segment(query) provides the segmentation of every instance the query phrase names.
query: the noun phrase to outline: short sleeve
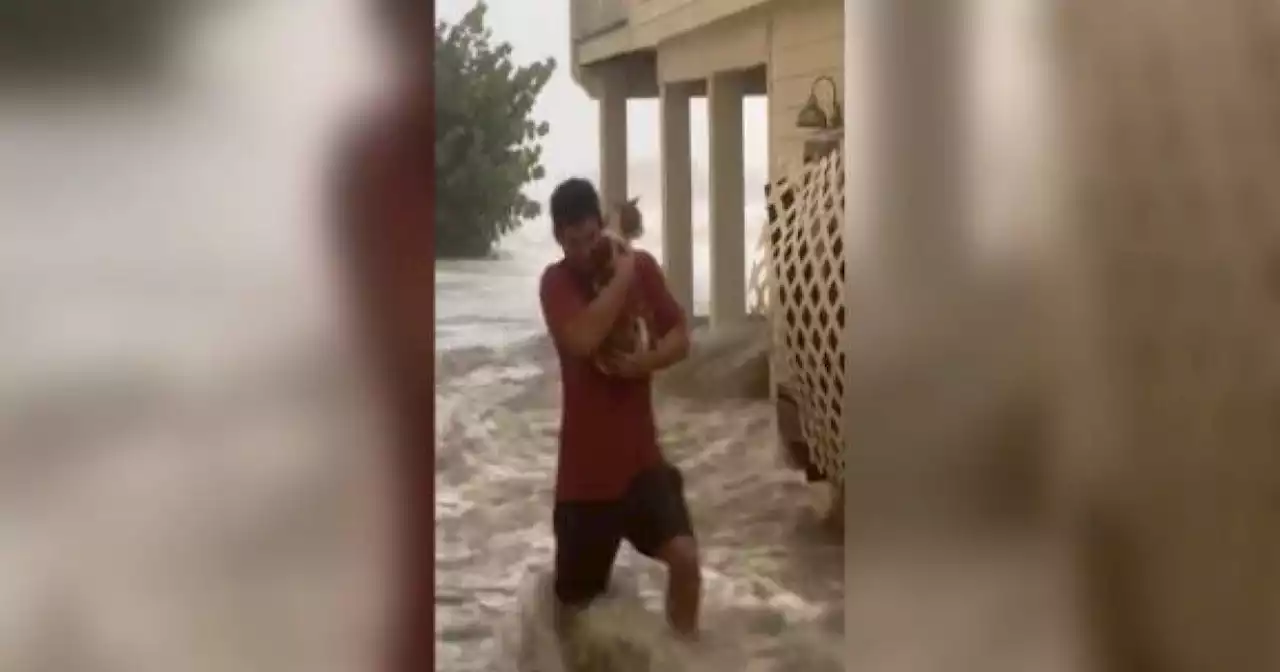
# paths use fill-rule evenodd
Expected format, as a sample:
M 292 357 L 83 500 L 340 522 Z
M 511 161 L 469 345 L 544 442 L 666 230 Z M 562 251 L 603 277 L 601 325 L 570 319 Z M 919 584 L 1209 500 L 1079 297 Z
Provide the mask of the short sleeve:
M 559 340 L 566 325 L 581 311 L 586 307 L 586 301 L 562 268 L 553 264 L 544 271 L 540 284 L 540 298 L 543 314 L 548 330 L 554 339 Z
M 662 338 L 673 329 L 682 325 L 685 320 L 683 309 L 669 291 L 660 266 L 648 252 L 636 250 L 637 276 L 642 284 L 642 291 L 652 310 L 654 331 L 658 338 Z

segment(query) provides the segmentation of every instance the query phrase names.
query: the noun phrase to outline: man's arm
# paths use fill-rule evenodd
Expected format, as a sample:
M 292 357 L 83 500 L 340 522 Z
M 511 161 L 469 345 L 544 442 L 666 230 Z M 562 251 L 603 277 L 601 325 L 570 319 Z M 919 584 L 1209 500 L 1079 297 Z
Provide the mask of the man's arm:
M 586 358 L 595 353 L 613 328 L 624 308 L 634 275 L 635 254 L 629 253 L 616 259 L 614 276 L 602 291 L 590 302 L 584 301 L 563 270 L 549 269 L 543 274 L 540 291 L 544 318 L 552 336 L 562 349 L 575 356 Z
M 671 294 L 660 267 L 650 254 L 637 251 L 637 277 L 642 282 L 646 300 L 650 302 L 653 311 L 655 334 L 658 340 L 654 348 L 643 356 L 640 367 L 650 372 L 659 371 L 680 362 L 688 356 L 690 348 L 690 338 L 687 320 L 683 309 Z

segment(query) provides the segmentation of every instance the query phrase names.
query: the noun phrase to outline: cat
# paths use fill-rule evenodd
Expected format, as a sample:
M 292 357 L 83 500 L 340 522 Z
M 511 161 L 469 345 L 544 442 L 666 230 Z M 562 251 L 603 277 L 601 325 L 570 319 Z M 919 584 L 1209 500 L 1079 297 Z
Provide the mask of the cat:
M 632 198 L 614 207 L 609 214 L 600 242 L 592 255 L 593 269 L 590 282 L 592 296 L 597 295 L 613 277 L 613 261 L 616 255 L 628 252 L 632 243 L 643 234 L 643 219 L 638 207 L 638 198 Z M 641 293 L 634 293 L 615 325 L 600 347 L 595 360 L 598 368 L 605 373 L 612 373 L 612 364 L 621 358 L 652 349 L 655 344 L 649 328 L 649 309 Z

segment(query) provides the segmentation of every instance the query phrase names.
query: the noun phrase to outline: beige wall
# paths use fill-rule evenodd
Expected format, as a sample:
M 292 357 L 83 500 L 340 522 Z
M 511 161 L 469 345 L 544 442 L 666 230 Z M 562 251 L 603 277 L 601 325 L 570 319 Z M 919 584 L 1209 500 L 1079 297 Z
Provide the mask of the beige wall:
M 834 79 L 843 106 L 844 21 L 842 0 L 779 0 L 762 7 L 744 11 L 715 23 L 660 43 L 657 48 L 660 77 L 667 82 L 703 78 L 715 71 L 749 67 L 762 63 L 768 65 L 770 180 L 782 176 L 786 166 L 801 162 L 804 141 L 814 133 L 795 127 L 796 117 L 806 102 L 815 78 L 825 75 Z M 640 4 L 689 5 L 689 0 L 632 0 Z M 827 84 L 822 84 L 818 92 L 822 105 L 829 104 L 831 92 Z
M 814 78 L 824 75 L 832 77 L 839 88 L 839 94 L 843 99 L 843 37 L 844 33 L 843 4 L 838 0 L 824 0 L 809 2 L 784 2 L 775 3 L 771 24 L 769 75 L 770 179 L 781 176 L 783 166 L 801 162 L 804 140 L 813 133 L 796 127 L 795 120 L 808 98 Z M 830 87 L 823 83 L 817 92 L 824 107 L 829 103 Z
M 684 81 L 705 79 L 715 72 L 768 64 L 770 180 L 781 176 L 786 166 L 800 163 L 805 140 L 814 134 L 794 126 L 797 115 L 807 101 L 814 79 L 826 74 L 836 82 L 843 105 L 844 16 L 842 0 L 625 0 L 629 6 L 630 26 L 592 41 L 577 52 L 585 63 L 636 50 L 655 51 L 659 78 L 664 81 Z M 824 107 L 829 104 L 831 91 L 824 83 L 817 92 Z
M 584 64 L 606 59 L 621 53 L 654 48 L 662 42 L 687 34 L 726 18 L 769 4 L 770 0 L 626 0 L 628 11 L 628 25 L 624 28 L 610 32 L 585 42 L 578 49 L 578 59 Z M 577 4 L 588 3 L 595 0 L 572 0 Z M 621 0 L 605 0 L 611 4 Z
M 690 33 L 683 34 L 660 44 L 657 50 L 658 70 L 663 81 L 684 81 L 704 79 L 716 72 L 748 69 L 768 62 L 770 55 L 769 30 L 769 14 L 761 10 L 752 10 L 735 15 Z

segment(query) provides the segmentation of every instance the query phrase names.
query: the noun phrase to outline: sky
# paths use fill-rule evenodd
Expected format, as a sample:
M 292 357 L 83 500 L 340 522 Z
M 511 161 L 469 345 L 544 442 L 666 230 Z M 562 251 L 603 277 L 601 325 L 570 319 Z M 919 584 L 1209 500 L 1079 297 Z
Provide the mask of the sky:
M 531 196 L 542 199 L 559 180 L 578 175 L 594 178 L 598 172 L 598 133 L 597 104 L 573 81 L 569 67 L 569 0 L 489 0 L 488 22 L 496 40 L 510 42 L 516 64 L 525 64 L 551 56 L 559 65 L 537 104 L 534 115 L 550 124 L 551 133 L 543 142 L 547 179 L 531 188 Z M 658 206 L 661 195 L 659 176 L 659 118 L 656 100 L 636 100 L 629 103 L 628 131 L 630 194 L 641 198 L 642 205 Z M 767 108 L 763 96 L 747 100 L 744 112 L 745 167 L 748 202 L 763 201 L 761 190 L 767 177 Z M 692 129 L 695 201 L 706 193 L 708 144 L 705 103 L 695 99 L 692 109 Z M 436 0 L 437 20 L 456 21 L 475 4 L 475 0 Z M 705 210 L 704 202 L 694 207 Z

